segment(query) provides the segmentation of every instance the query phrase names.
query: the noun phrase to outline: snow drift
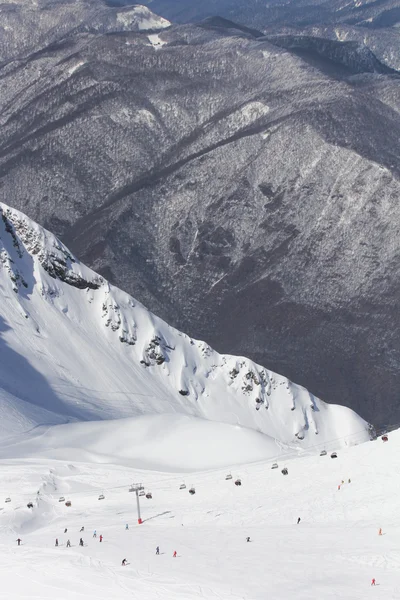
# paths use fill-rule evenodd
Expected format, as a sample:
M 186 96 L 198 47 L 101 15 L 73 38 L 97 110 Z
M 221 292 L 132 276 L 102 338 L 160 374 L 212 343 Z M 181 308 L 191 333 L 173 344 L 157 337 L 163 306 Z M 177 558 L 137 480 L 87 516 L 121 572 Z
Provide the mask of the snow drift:
M 131 297 L 79 262 L 57 238 L 19 212 L 0 203 L 0 407 L 2 418 L 0 433 L 3 438 L 43 424 L 53 425 L 73 421 L 116 419 L 150 414 L 177 413 L 250 428 L 267 435 L 281 443 L 301 448 L 320 447 L 333 442 L 335 446 L 366 441 L 369 437 L 368 424 L 351 410 L 340 406 L 327 405 L 305 389 L 243 357 L 218 354 L 204 342 L 195 340 L 169 326 Z
M 243 427 L 214 422 L 183 415 L 165 414 L 167 415 L 146 415 L 135 418 L 107 421 L 73 423 L 38 429 L 18 437 L 18 442 L 0 447 L 0 458 L 37 458 L 105 464 L 118 464 L 141 469 L 171 472 L 198 471 L 218 468 L 231 465 L 256 462 L 269 457 L 283 455 L 283 450 L 274 440 L 258 432 Z

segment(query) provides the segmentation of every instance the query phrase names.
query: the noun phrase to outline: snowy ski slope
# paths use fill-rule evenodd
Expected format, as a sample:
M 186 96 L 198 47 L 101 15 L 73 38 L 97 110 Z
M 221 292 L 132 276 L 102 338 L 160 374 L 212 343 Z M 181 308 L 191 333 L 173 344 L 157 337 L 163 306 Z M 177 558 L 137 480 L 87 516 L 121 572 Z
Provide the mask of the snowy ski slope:
M 140 457 L 134 469 L 112 455 L 107 436 L 103 437 L 103 454 L 109 453 L 108 464 L 100 464 L 95 454 L 90 461 L 84 439 L 71 440 L 71 447 L 60 450 L 59 461 L 46 457 L 43 448 L 41 458 L 28 458 L 37 452 L 36 438 L 24 441 L 26 458 L 21 458 L 17 443 L 0 446 L 0 472 L 2 495 L 0 502 L 0 597 L 15 600 L 31 598 L 45 599 L 170 600 L 287 600 L 292 597 L 301 600 L 354 600 L 399 598 L 400 589 L 400 518 L 398 508 L 400 457 L 400 431 L 390 433 L 388 444 L 378 440 L 339 451 L 337 460 L 316 454 L 300 458 L 279 460 L 280 467 L 287 466 L 289 474 L 285 477 L 267 461 L 221 469 L 212 468 L 211 457 L 204 452 L 204 470 L 182 474 L 166 472 L 161 442 L 155 442 L 159 463 L 154 462 L 153 470 L 139 470 Z M 128 491 L 131 481 L 141 482 L 154 495 L 151 500 L 141 498 L 143 525 L 136 525 L 135 496 Z M 72 502 L 70 509 L 58 501 L 61 495 Z M 102 543 L 92 537 L 94 529 L 105 537 Z M 191 484 L 197 489 L 193 497 L 187 493 Z M 243 485 L 237 488 L 233 482 L 238 475 Z M 82 549 L 78 545 L 80 534 L 86 543 Z M 233 480 L 225 481 L 228 470 L 233 474 Z M 130 562 L 125 568 L 120 565 L 124 557 Z M 83 455 L 82 463 L 76 456 L 81 448 Z M 28 501 L 33 501 L 34 509 L 25 508 Z M 369 583 L 376 577 L 377 586 L 373 589 Z M 184 490 L 178 489 L 183 480 L 188 487 Z M 145 446 L 142 459 L 145 466 L 147 450 Z M 157 544 L 161 552 L 160 556 L 154 555 Z M 17 537 L 22 538 L 22 545 L 17 548 Z M 66 548 L 66 540 L 71 539 L 72 547 Z M 61 546 L 54 547 L 56 536 Z M 12 502 L 4 503 L 6 494 Z M 97 500 L 102 492 L 106 499 Z
M 0 204 L 0 582 L 0 600 L 40 599 L 235 600 L 337 599 L 392 598 L 399 596 L 400 552 L 398 548 L 400 521 L 397 512 L 400 432 L 391 433 L 389 443 L 369 442 L 368 423 L 346 407 L 325 404 L 305 389 L 247 359 L 215 353 L 206 343 L 194 340 L 165 324 L 132 298 L 77 261 L 56 238 L 20 213 Z M 153 498 L 141 497 L 143 525 L 137 525 L 135 494 L 128 491 L 132 482 L 142 483 Z M 374 576 L 379 585 L 372 589 L 369 582 Z M 104 541 L 91 537 L 95 528 Z M 338 459 L 329 458 L 332 450 L 338 451 Z M 192 485 L 197 491 L 192 497 L 188 492 Z M 80 534 L 86 545 L 78 546 Z M 154 555 L 157 544 L 162 554 Z M 233 483 L 240 476 L 242 486 Z
M 301 450 L 323 446 L 335 439 L 335 447 L 369 440 L 368 424 L 350 409 L 324 403 L 307 390 L 243 357 L 220 355 L 203 342 L 195 340 L 169 326 L 131 297 L 77 261 L 55 237 L 19 212 L 0 203 L 0 415 L 0 438 L 20 434 L 40 425 L 51 425 L 73 421 L 93 421 L 162 414 L 186 415 L 244 427 L 266 434 L 270 439 L 264 442 L 265 456 L 276 455 L 276 443 Z

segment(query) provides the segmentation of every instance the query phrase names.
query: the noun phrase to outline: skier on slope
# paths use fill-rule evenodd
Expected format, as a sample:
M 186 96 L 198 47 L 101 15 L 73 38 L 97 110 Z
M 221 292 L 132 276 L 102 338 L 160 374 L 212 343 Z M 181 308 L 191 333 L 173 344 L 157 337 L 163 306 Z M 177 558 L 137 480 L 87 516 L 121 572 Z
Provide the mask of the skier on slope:
M 97 533 L 95 529 L 93 533 L 93 538 L 96 538 L 97 537 Z
M 122 561 L 122 566 L 125 566 L 127 563 L 127 559 L 124 558 Z
M 371 586 L 375 586 L 376 585 L 376 581 L 375 578 L 373 578 L 371 584 Z
M 83 539 L 81 538 L 80 537 L 79 545 L 83 547 L 84 545 Z
M 160 554 L 159 547 L 158 545 L 156 548 L 156 555 L 159 555 Z
M 103 537 L 104 536 L 100 535 L 99 540 L 101 543 L 103 541 Z
M 125 530 L 129 530 L 128 522 L 125 526 Z
M 20 545 L 22 540 L 19 538 L 16 540 L 18 544 L 19 547 Z
M 175 550 L 173 554 L 173 557 L 177 557 L 177 551 Z
M 58 547 L 58 538 L 56 538 L 55 542 L 55 546 Z
M 67 528 L 64 529 L 64 534 L 67 533 Z
M 84 526 L 82 526 L 80 530 L 80 532 L 84 532 Z
M 298 524 L 299 524 L 301 520 L 300 516 L 299 518 L 298 516 L 297 523 Z
M 71 547 L 71 544 L 69 539 L 68 538 L 66 545 L 66 547 Z
M 250 542 L 250 536 L 249 536 L 247 537 L 246 538 L 246 542 Z

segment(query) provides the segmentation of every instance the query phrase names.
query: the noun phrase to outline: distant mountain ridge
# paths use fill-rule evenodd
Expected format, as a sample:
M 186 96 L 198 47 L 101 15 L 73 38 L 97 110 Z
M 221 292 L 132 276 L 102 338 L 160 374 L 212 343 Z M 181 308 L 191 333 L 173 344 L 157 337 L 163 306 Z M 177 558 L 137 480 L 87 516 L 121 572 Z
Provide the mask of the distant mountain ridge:
M 183 22 L 191 22 L 207 18 L 216 14 L 258 29 L 264 29 L 271 26 L 277 27 L 286 26 L 307 26 L 325 24 L 343 24 L 354 25 L 367 28 L 379 28 L 396 26 L 400 21 L 400 9 L 398 0 L 382 0 L 378 1 L 360 0 L 356 2 L 348 2 L 348 0 L 274 0 L 270 2 L 259 2 L 255 0 L 244 2 L 240 0 L 219 0 L 217 5 L 211 0 L 206 0 L 201 3 L 190 0 L 150 0 L 146 3 L 156 12 L 164 15 L 172 21 Z

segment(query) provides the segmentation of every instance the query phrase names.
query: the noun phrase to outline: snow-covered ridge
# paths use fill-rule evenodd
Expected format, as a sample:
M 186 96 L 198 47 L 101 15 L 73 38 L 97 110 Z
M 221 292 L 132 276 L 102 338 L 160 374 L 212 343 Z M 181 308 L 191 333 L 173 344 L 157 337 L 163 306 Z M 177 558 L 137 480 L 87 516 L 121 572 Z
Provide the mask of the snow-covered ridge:
M 116 15 L 116 20 L 123 30 L 134 31 L 146 31 L 151 30 L 156 31 L 170 27 L 171 23 L 166 19 L 151 12 L 146 6 L 140 5 L 131 6 L 119 9 Z
M 300 447 L 321 446 L 333 441 L 335 446 L 363 441 L 369 437 L 368 424 L 350 409 L 326 404 L 302 387 L 243 357 L 218 354 L 204 342 L 193 339 L 166 324 L 131 297 L 79 262 L 57 238 L 18 211 L 0 204 L 0 374 L 0 408 L 7 417 L 2 425 L 4 435 L 25 429 L 28 421 L 33 426 L 43 422 L 61 423 L 71 419 L 79 420 L 115 418 L 158 413 L 181 413 L 251 428 L 271 436 L 277 443 Z M 46 412 L 38 415 L 37 407 Z M 26 409 L 34 404 L 35 411 Z

